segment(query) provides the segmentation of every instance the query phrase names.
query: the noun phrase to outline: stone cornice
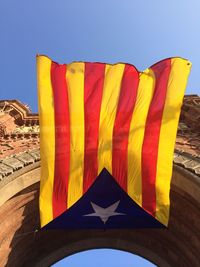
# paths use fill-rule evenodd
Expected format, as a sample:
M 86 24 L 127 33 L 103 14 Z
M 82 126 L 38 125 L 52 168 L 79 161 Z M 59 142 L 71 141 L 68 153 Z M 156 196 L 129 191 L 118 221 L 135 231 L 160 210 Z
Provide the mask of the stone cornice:
M 19 101 L 15 100 L 1 100 L 0 103 L 0 181 L 4 181 L 9 176 L 19 170 L 40 160 L 39 145 L 39 123 L 38 114 L 32 113 L 30 109 Z M 189 96 L 185 96 L 184 99 L 176 142 L 176 147 L 174 155 L 174 164 L 190 172 L 199 177 L 200 177 L 200 97 L 196 95 Z
M 36 113 L 32 113 L 29 107 L 26 105 L 17 100 L 0 100 L 0 114 L 3 113 L 9 113 L 11 117 L 13 117 L 15 120 L 16 125 L 20 125 L 18 126 L 25 125 L 29 125 L 27 126 L 35 125 L 39 125 L 39 121 L 38 114 Z
M 35 150 L 31 150 L 24 152 L 20 153 L 16 155 L 8 157 L 0 161 L 0 183 L 6 179 L 7 177 L 11 175 L 15 172 L 27 166 L 35 163 L 36 162 L 40 161 L 40 154 L 39 149 L 33 149 Z
M 9 157 L 5 158 L 4 160 L 0 161 L 0 186 L 3 181 L 4 183 L 8 176 L 12 175 L 16 172 L 28 166 L 37 162 L 40 162 L 40 154 L 39 149 L 33 149 L 35 150 L 31 150 Z M 198 157 L 194 157 L 187 153 L 183 153 L 177 150 L 175 150 L 174 157 L 174 165 L 175 165 L 179 166 L 197 176 L 198 177 L 200 177 L 200 158 Z

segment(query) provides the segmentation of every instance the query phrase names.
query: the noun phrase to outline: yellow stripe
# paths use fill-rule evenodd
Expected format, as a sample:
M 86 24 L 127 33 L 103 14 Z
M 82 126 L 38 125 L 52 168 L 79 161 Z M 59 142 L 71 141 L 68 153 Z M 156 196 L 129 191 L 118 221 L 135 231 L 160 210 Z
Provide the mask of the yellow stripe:
M 40 134 L 40 142 L 41 164 L 41 170 L 40 193 L 40 212 L 41 226 L 43 226 L 49 222 L 53 219 L 52 204 L 52 200 L 53 186 L 54 176 L 55 144 L 55 135 L 54 114 L 54 110 L 53 95 L 51 81 L 51 60 L 44 56 L 37 56 L 37 78 L 38 86 L 39 108 Z
M 115 65 L 106 65 L 104 83 L 103 93 L 102 100 L 100 116 L 99 137 L 98 158 L 98 172 L 99 174 L 104 167 L 112 174 L 112 144 L 113 130 L 117 107 L 120 92 L 121 82 L 125 65 L 123 64 L 117 64 Z
M 157 165 L 156 188 L 156 218 L 161 222 L 167 226 L 169 215 L 169 196 L 170 186 L 172 171 L 173 153 L 175 142 L 178 123 L 181 107 L 183 97 L 187 82 L 187 79 L 190 71 L 191 63 L 186 60 L 179 58 L 172 58 L 171 61 L 171 70 L 169 78 L 166 99 L 163 114 L 161 127 L 160 134 L 160 139 L 159 144 Z
M 146 120 L 151 100 L 153 95 L 155 84 L 155 78 L 153 73 L 151 69 L 148 69 L 141 73 L 140 72 L 138 91 L 136 102 L 130 126 L 128 148 L 128 179 L 127 183 L 128 191 L 129 196 L 139 205 L 142 206 L 142 186 L 141 165 L 142 147 L 144 135 Z
M 68 198 L 67 202 L 68 204 L 68 208 L 74 204 L 82 195 L 83 189 L 83 178 L 84 156 L 84 63 L 75 62 L 68 65 L 67 68 L 67 72 L 66 76 L 67 80 L 69 97 L 70 124 L 70 168 L 69 177 L 68 194 Z

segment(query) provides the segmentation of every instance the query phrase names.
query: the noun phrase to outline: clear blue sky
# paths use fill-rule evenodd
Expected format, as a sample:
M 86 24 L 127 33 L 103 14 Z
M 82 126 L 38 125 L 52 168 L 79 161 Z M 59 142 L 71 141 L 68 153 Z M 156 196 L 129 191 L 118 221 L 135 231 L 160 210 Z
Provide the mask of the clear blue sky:
M 35 0 L 0 0 L 0 99 L 18 99 L 30 106 L 33 111 L 37 111 L 37 101 L 36 78 L 35 57 L 37 53 L 47 55 L 55 61 L 66 63 L 73 61 L 99 61 L 111 63 L 118 62 L 128 62 L 134 64 L 140 71 L 158 61 L 166 57 L 179 56 L 187 58 L 192 62 L 193 66 L 186 93 L 189 94 L 193 93 L 200 94 L 200 0 L 169 0 L 165 1 L 157 0 L 152 1 L 146 0 L 142 1 L 136 0 Z M 96 257 L 94 253 L 105 253 L 100 258 L 110 259 L 109 264 L 104 266 L 128 266 L 128 256 L 126 256 L 127 262 L 124 260 L 123 264 L 119 265 L 119 261 L 114 261 L 118 257 L 112 253 L 96 251 L 88 254 L 89 262 Z M 90 267 L 88 261 L 83 262 L 84 253 L 74 258 L 82 264 L 75 267 Z
M 68 257 L 58 263 L 53 265 L 53 267 L 84 267 L 82 266 L 91 267 L 97 266 L 100 267 L 155 267 L 156 265 L 136 255 L 126 252 L 117 250 L 109 249 L 96 249 L 78 253 Z
M 1 54 L 0 69 L 0 80 L 1 84 L 0 99 L 18 99 L 28 104 L 33 110 L 37 112 L 37 97 L 36 82 L 35 57 L 37 53 L 49 55 L 53 60 L 64 63 L 80 60 L 84 61 L 99 61 L 112 63 L 120 61 L 134 64 L 138 69 L 142 70 L 163 58 L 174 56 L 179 56 L 187 58 L 194 64 L 186 93 L 200 93 L 200 9 L 200 0 L 172 0 L 164 1 L 156 0 L 152 1 L 146 0 L 142 1 L 124 0 L 38 0 L 31 1 L 23 0 L 0 0 L 0 50 Z

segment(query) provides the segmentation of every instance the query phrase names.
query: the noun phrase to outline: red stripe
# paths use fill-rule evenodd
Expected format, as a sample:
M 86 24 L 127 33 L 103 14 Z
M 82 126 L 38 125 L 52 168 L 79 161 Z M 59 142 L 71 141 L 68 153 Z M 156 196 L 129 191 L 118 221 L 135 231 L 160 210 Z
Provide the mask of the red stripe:
M 114 125 L 113 134 L 112 159 L 112 173 L 113 177 L 117 180 L 120 186 L 127 192 L 127 176 L 128 162 L 127 153 L 129 132 L 132 115 L 136 100 L 139 78 L 138 72 L 133 66 L 129 65 L 125 65 L 125 68 L 121 85 L 120 95 L 117 110 L 116 117 Z
M 66 74 L 66 65 L 60 65 L 52 62 L 51 71 L 51 80 L 53 89 L 54 101 L 55 123 L 55 166 L 54 177 L 53 196 L 52 200 L 53 210 L 53 216 L 54 218 L 58 216 L 66 210 L 67 206 L 68 179 L 69 175 L 70 146 L 70 139 L 69 118 L 68 95 L 67 91 Z
M 83 190 L 85 193 L 94 181 L 98 174 L 98 141 L 99 125 L 101 102 L 102 98 L 103 88 L 105 69 L 105 64 L 97 63 L 85 63 L 85 75 L 84 94 L 85 130 L 85 141 L 84 164 L 84 173 L 83 186 Z
M 156 189 L 155 185 L 156 181 L 157 161 L 159 140 L 160 131 L 162 119 L 163 111 L 165 103 L 166 94 L 167 90 L 168 80 L 171 68 L 171 60 L 167 59 L 158 63 L 151 67 L 155 75 L 155 88 L 154 95 L 149 108 L 146 124 L 142 152 L 142 207 L 155 216 L 156 206 Z

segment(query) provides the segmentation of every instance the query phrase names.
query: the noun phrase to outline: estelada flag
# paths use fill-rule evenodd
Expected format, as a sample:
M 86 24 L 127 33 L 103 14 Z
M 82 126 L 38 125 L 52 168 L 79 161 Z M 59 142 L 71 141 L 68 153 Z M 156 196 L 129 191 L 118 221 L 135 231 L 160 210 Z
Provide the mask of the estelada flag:
M 40 134 L 41 163 L 40 200 L 40 212 L 41 226 L 52 228 L 92 228 L 157 227 L 168 224 L 170 203 L 169 196 L 172 172 L 173 154 L 178 123 L 182 102 L 191 65 L 190 61 L 180 58 L 170 58 L 160 61 L 141 73 L 131 64 L 120 63 L 114 64 L 79 62 L 73 62 L 69 64 L 59 64 L 44 56 L 37 56 L 37 69 L 39 104 Z

